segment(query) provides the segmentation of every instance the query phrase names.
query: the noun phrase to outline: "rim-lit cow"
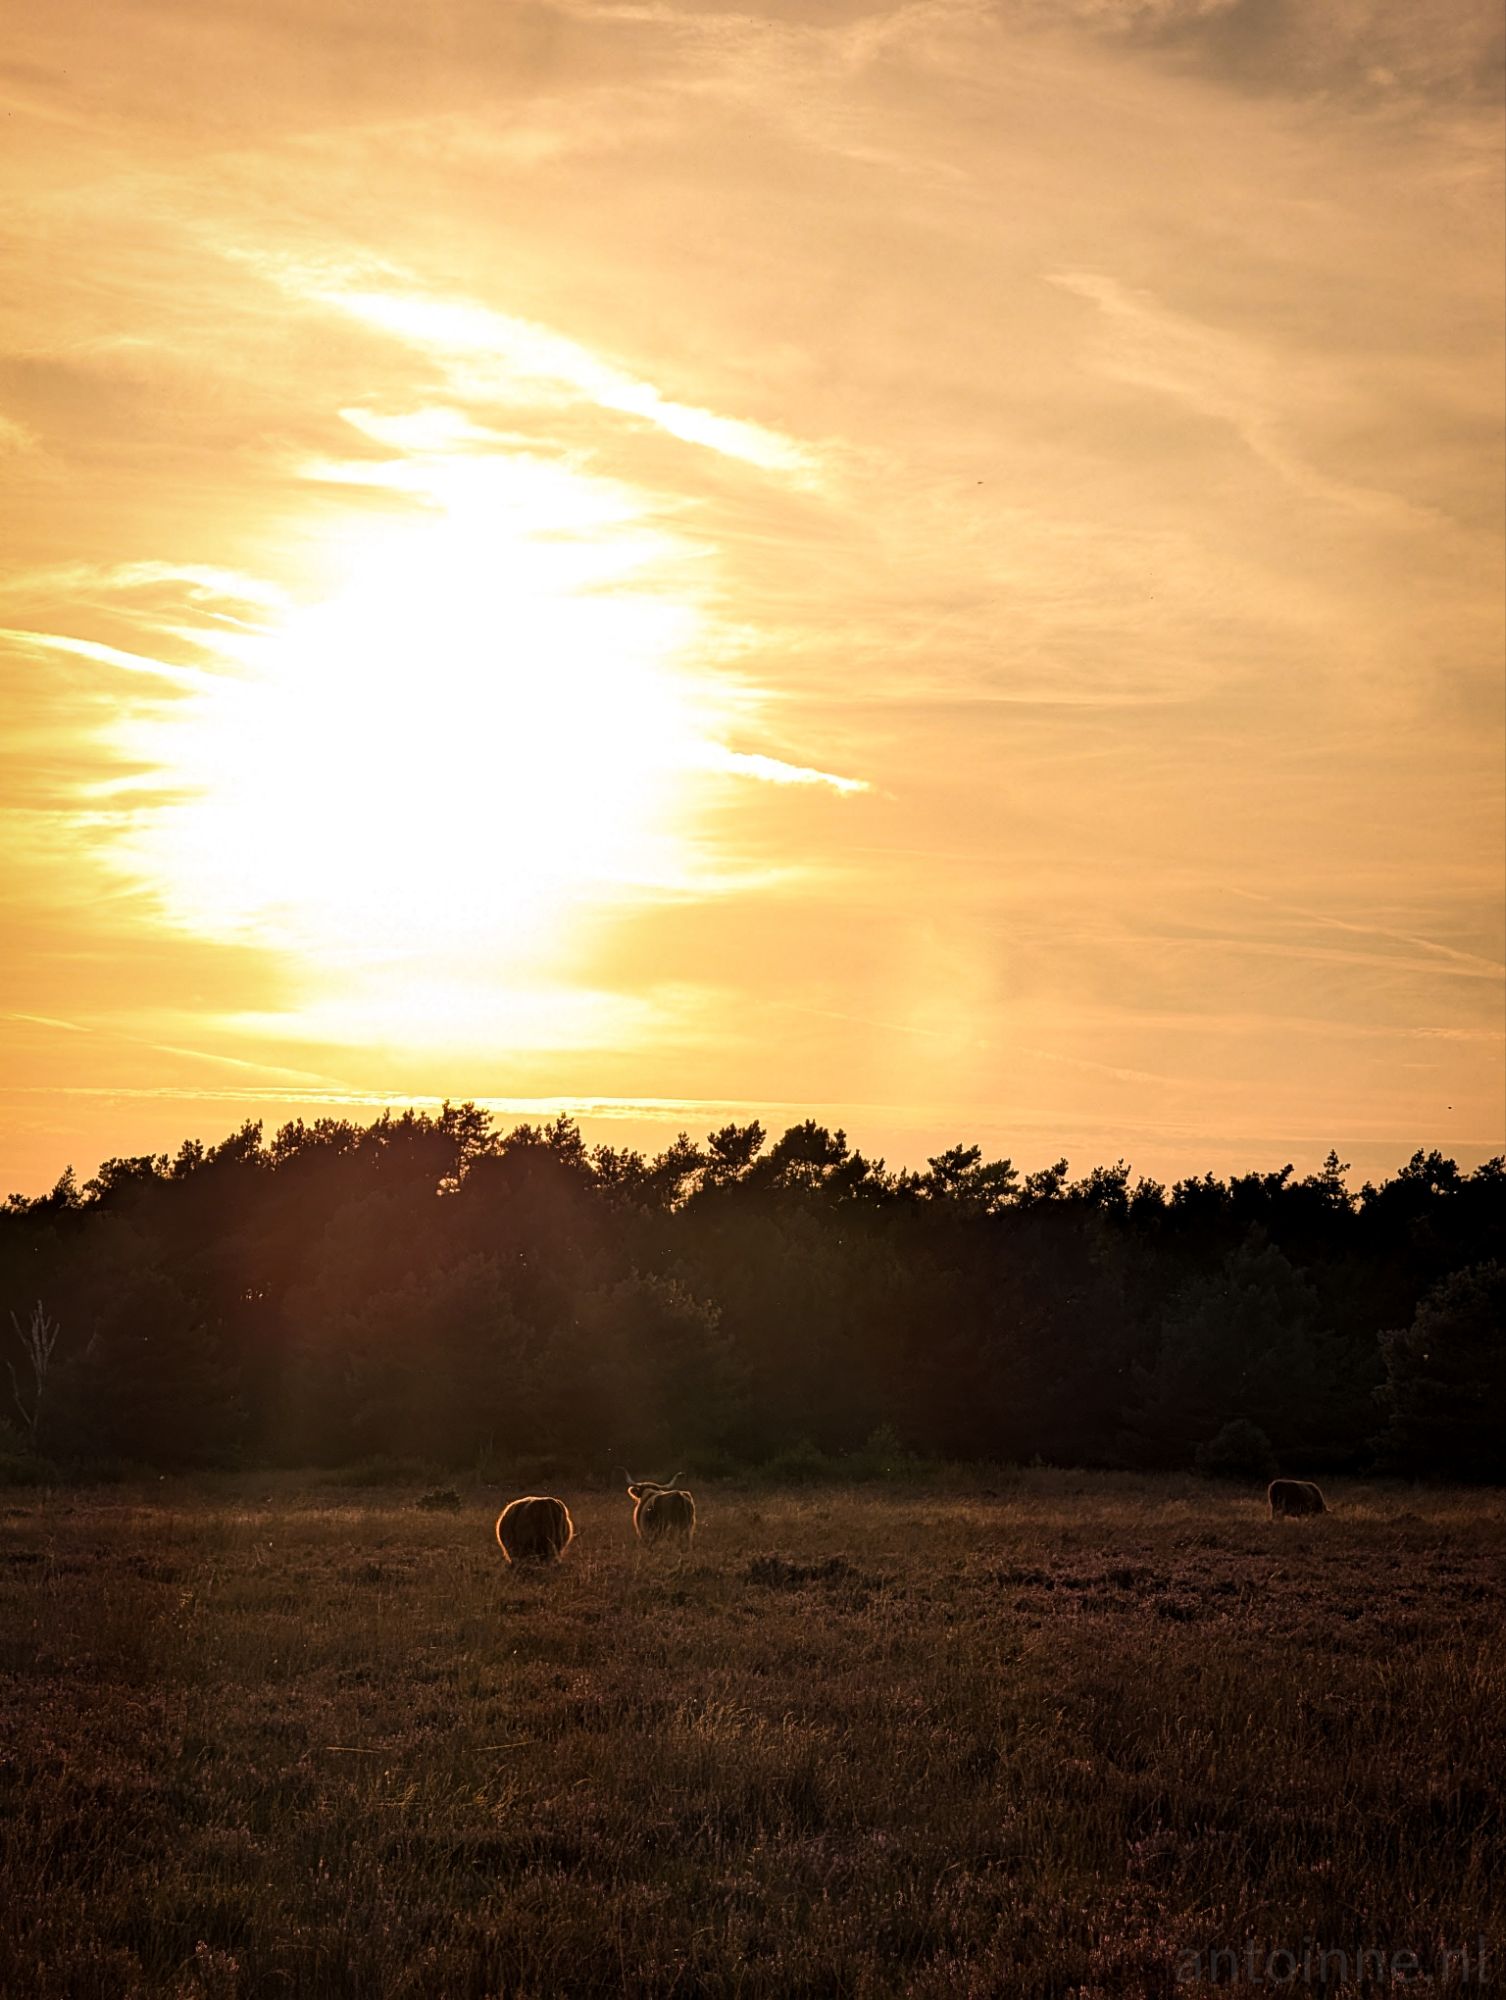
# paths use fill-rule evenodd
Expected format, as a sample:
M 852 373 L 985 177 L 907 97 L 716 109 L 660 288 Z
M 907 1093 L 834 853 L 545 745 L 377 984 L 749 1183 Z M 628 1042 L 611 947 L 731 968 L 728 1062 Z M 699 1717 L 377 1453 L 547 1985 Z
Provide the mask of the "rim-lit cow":
M 512 1500 L 503 1510 L 496 1522 L 496 1539 L 508 1562 L 553 1562 L 563 1557 L 574 1536 L 574 1525 L 566 1504 L 556 1497 L 531 1495 Z
M 1271 1519 L 1290 1518 L 1326 1513 L 1326 1504 L 1322 1491 L 1315 1482 L 1295 1479 L 1277 1479 L 1268 1486 L 1268 1505 Z
M 696 1509 L 693 1494 L 677 1486 L 682 1473 L 678 1472 L 667 1482 L 635 1478 L 624 1468 L 628 1494 L 634 1501 L 633 1525 L 639 1541 L 648 1547 L 676 1542 L 685 1552 L 691 1548 L 696 1526 Z

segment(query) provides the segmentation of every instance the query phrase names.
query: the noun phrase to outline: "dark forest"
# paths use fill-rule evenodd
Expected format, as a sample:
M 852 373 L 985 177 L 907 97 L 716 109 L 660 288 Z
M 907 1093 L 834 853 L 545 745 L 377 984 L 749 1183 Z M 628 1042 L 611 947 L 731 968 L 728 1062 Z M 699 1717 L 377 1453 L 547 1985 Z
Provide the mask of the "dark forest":
M 757 1123 L 678 1140 L 656 1157 L 585 1143 L 569 1118 L 499 1133 L 487 1112 L 468 1103 L 427 1114 L 243 1128 L 220 1144 L 110 1161 L 80 1186 L 71 1171 L 44 1197 L 12 1196 L 0 1213 L 0 1322 L 8 1365 L 0 1459 L 10 1480 L 230 1465 L 438 1465 L 518 1476 L 610 1476 L 620 1463 L 713 1476 L 761 1466 L 786 1479 L 883 1471 L 940 1460 L 1184 1469 L 1251 1479 L 1279 1470 L 1376 1472 L 1465 1482 L 1506 1479 L 1506 1164 L 1499 1157 L 1467 1173 L 1434 1151 L 1352 1194 L 1337 1155 L 1304 1179 L 1287 1170 L 1157 1184 L 1116 1163 L 1071 1179 L 1066 1162 L 1030 1174 L 960 1144 L 913 1171 L 890 1171 L 812 1121 L 770 1143 Z

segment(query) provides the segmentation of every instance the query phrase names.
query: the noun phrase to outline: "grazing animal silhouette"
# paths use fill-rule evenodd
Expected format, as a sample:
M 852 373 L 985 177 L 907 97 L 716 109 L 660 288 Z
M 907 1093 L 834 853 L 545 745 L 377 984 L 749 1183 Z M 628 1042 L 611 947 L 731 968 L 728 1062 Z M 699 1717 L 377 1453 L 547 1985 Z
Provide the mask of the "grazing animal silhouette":
M 1325 1513 L 1327 1509 L 1323 1494 L 1317 1484 L 1311 1481 L 1291 1479 L 1276 1479 L 1268 1488 L 1268 1501 L 1271 1519 L 1286 1518 Z
M 691 1493 L 678 1487 L 679 1472 L 668 1482 L 635 1479 L 624 1469 L 628 1494 L 635 1502 L 633 1519 L 635 1532 L 642 1543 L 652 1545 L 675 1539 L 686 1552 L 692 1544 L 696 1525 L 695 1501 Z
M 574 1526 L 569 1511 L 561 1500 L 548 1496 L 525 1496 L 514 1500 L 499 1514 L 495 1530 L 497 1541 L 509 1563 L 524 1561 L 549 1562 L 561 1559 L 573 1538 Z

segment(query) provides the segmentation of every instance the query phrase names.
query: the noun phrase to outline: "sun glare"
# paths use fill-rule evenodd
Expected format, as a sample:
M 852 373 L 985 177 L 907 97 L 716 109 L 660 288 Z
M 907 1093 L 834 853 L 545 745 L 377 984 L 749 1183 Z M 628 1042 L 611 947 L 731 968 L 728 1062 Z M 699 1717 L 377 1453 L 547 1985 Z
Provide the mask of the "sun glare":
M 410 1040 L 414 969 L 536 966 L 563 941 L 572 912 L 675 880 L 679 849 L 673 822 L 677 778 L 696 761 L 697 711 L 685 655 L 701 624 L 695 605 L 662 574 L 677 545 L 645 524 L 628 494 L 574 469 L 516 454 L 321 468 L 321 476 L 399 488 L 426 503 L 421 517 L 360 529 L 332 594 L 264 629 L 215 636 L 219 671 L 145 720 L 124 725 L 132 754 L 164 776 L 173 798 L 142 815 L 131 859 L 161 888 L 173 917 L 202 933 L 253 938 L 293 954 L 327 995 L 358 990 L 378 1034 L 384 982 Z

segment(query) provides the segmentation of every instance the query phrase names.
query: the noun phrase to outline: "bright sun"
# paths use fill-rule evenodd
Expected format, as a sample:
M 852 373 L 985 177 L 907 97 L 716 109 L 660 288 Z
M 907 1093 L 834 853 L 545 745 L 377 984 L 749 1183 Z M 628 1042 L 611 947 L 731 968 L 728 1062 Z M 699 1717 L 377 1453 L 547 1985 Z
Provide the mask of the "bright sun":
M 143 816 L 132 859 L 160 885 L 174 916 L 202 933 L 252 937 L 290 952 L 315 974 L 360 974 L 367 999 L 385 975 L 395 1004 L 415 973 L 481 962 L 515 969 L 558 944 L 572 910 L 675 879 L 679 851 L 672 821 L 678 784 L 705 732 L 684 660 L 700 620 L 684 592 L 665 589 L 662 568 L 676 546 L 642 524 L 619 489 L 560 465 L 513 454 L 505 458 L 420 460 L 361 470 L 366 482 L 416 488 L 428 504 L 421 518 L 360 532 L 337 588 L 322 603 L 292 611 L 272 627 L 217 635 L 225 670 L 148 720 L 124 725 L 134 753 L 163 773 L 176 796 Z

